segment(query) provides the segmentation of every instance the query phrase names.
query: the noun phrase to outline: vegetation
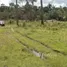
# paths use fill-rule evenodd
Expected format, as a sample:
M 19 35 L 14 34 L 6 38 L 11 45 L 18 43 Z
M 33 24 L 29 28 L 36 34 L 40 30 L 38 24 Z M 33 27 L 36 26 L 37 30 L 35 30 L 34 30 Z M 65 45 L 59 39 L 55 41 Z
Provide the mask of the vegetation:
M 0 9 L 0 20 L 4 20 L 4 26 L 0 25 L 0 67 L 67 67 L 67 7 L 56 7 L 50 4 L 48 4 L 48 5 L 44 7 L 43 4 L 43 0 L 40 0 L 41 7 L 40 5 L 39 7 L 34 5 L 34 3 L 38 0 L 15 0 L 8 5 L 10 6 L 7 6 L 3 4 L 1 4 Z M 20 3 L 23 3 L 24 1 L 25 5 L 21 6 Z M 3 22 L 1 21 L 0 21 L 1 23 Z
M 0 9 L 0 19 L 6 19 L 4 20 L 9 19 L 18 19 L 17 21 L 17 23 L 19 19 L 20 20 L 33 21 L 37 20 L 35 21 L 40 20 L 41 20 L 42 24 L 44 24 L 43 21 L 44 19 L 44 21 L 51 20 L 55 20 L 66 21 L 67 19 L 67 7 L 63 7 L 59 6 L 61 7 L 56 7 L 50 4 L 48 4 L 48 5 L 44 7 L 42 3 L 42 0 L 41 1 L 41 6 L 39 6 L 39 7 L 34 5 L 34 1 L 35 2 L 37 1 L 35 0 L 30 1 L 32 0 L 26 0 L 22 1 L 22 0 L 18 0 L 17 2 L 17 0 L 16 1 L 16 4 L 12 2 L 8 5 L 10 6 L 7 6 L 3 4 L 1 4 Z M 25 2 L 26 2 L 26 4 L 22 6 L 19 5 L 20 3 L 20 2 L 19 3 L 18 5 L 18 2 L 19 1 L 20 1 L 22 2 L 21 3 Z M 18 23 L 17 24 L 18 26 Z
M 0 27 L 0 66 L 3 67 L 5 66 L 10 67 L 20 67 L 22 66 L 27 67 L 31 67 L 33 64 L 33 67 L 38 67 L 36 66 L 41 67 L 42 65 L 42 67 L 46 66 L 44 67 L 67 67 L 67 51 L 66 42 L 67 38 L 66 36 L 67 32 L 66 28 L 67 30 L 67 22 L 58 22 L 58 20 L 55 24 L 55 22 L 49 22 L 44 24 L 44 26 L 40 26 L 41 24 L 37 22 L 27 22 L 25 26 L 22 26 L 24 25 L 20 22 L 22 21 L 18 22 L 21 23 L 21 27 L 18 27 L 14 24 L 9 25 L 7 22 L 7 25 L 3 28 L 4 27 Z M 33 53 L 32 50 L 36 50 L 38 52 L 43 53 L 44 58 L 43 56 L 43 58 L 36 56 L 37 55 Z

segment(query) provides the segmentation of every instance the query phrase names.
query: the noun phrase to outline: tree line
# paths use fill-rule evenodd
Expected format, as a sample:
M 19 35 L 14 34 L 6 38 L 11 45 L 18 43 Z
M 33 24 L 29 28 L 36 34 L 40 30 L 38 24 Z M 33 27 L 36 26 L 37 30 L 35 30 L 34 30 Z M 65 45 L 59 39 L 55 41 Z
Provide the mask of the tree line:
M 44 24 L 44 21 L 49 20 L 56 20 L 63 21 L 67 21 L 67 7 L 65 7 L 67 6 L 63 7 L 59 6 L 61 7 L 56 7 L 49 3 L 48 5 L 44 7 L 43 4 L 42 0 L 40 0 L 41 6 L 39 6 L 39 7 L 34 5 L 34 2 L 38 1 L 36 0 L 24 0 L 25 4 L 26 5 L 21 6 L 19 5 L 20 3 L 18 5 L 18 1 L 16 0 L 14 4 L 14 2 L 9 3 L 9 6 L 7 6 L 3 4 L 1 4 L 0 9 L 0 19 L 5 19 L 3 20 L 12 19 L 16 19 L 17 24 L 18 26 L 18 20 L 22 20 L 31 21 L 36 21 L 34 20 L 38 21 L 36 20 L 41 20 L 41 24 Z M 22 2 L 21 0 L 19 1 Z

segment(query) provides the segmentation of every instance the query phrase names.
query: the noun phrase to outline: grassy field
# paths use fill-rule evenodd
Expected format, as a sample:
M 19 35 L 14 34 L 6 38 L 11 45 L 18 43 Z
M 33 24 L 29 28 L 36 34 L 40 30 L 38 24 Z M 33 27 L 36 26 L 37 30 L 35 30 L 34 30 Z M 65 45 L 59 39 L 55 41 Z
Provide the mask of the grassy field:
M 41 26 L 39 21 L 39 23 L 35 22 L 29 22 L 25 23 L 20 23 L 20 25 L 22 26 L 18 27 L 14 24 L 8 24 L 4 27 L 0 27 L 0 67 L 67 67 L 67 22 L 46 22 L 48 23 L 44 22 L 46 23 L 42 26 L 42 24 Z

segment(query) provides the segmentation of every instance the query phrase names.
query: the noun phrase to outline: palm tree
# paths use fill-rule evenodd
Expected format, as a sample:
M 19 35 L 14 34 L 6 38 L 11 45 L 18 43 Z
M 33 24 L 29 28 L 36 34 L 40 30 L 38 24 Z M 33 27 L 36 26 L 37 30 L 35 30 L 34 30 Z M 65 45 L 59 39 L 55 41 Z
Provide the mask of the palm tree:
M 16 6 L 15 5 L 12 1 L 10 4 L 9 2 L 9 6 L 12 8 Z
M 16 0 L 16 20 L 17 26 L 19 26 L 18 15 L 18 0 Z
M 32 5 L 31 13 L 31 17 L 32 19 L 30 20 L 34 20 L 35 15 L 34 17 L 35 14 L 34 7 L 34 2 L 38 1 L 36 0 L 28 0 Z
M 43 16 L 43 0 L 40 0 L 41 6 L 41 24 L 44 25 Z
M 34 6 L 34 2 L 38 1 L 36 0 L 29 0 L 32 4 L 32 6 Z

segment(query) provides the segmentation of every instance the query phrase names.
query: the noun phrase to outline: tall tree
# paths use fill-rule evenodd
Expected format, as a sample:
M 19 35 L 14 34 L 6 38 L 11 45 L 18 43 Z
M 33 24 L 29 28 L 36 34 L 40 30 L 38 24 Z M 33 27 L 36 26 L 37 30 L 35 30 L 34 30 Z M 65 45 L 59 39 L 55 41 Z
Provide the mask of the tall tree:
M 31 12 L 31 17 L 32 19 L 30 20 L 34 20 L 35 16 L 35 12 L 34 7 L 35 9 L 34 4 L 34 2 L 38 1 L 36 0 L 27 0 L 32 4 L 31 8 L 32 6 L 31 10 L 30 14 Z
M 12 2 L 8 4 L 10 5 L 9 6 L 12 8 L 16 7 L 14 6 L 16 5 Z
M 28 1 L 32 3 L 32 6 L 34 6 L 34 2 L 38 1 L 36 0 L 30 0 Z
M 16 0 L 16 21 L 18 27 L 19 25 L 18 14 L 18 0 Z
M 41 6 L 41 24 L 44 25 L 43 16 L 43 0 L 40 0 Z

